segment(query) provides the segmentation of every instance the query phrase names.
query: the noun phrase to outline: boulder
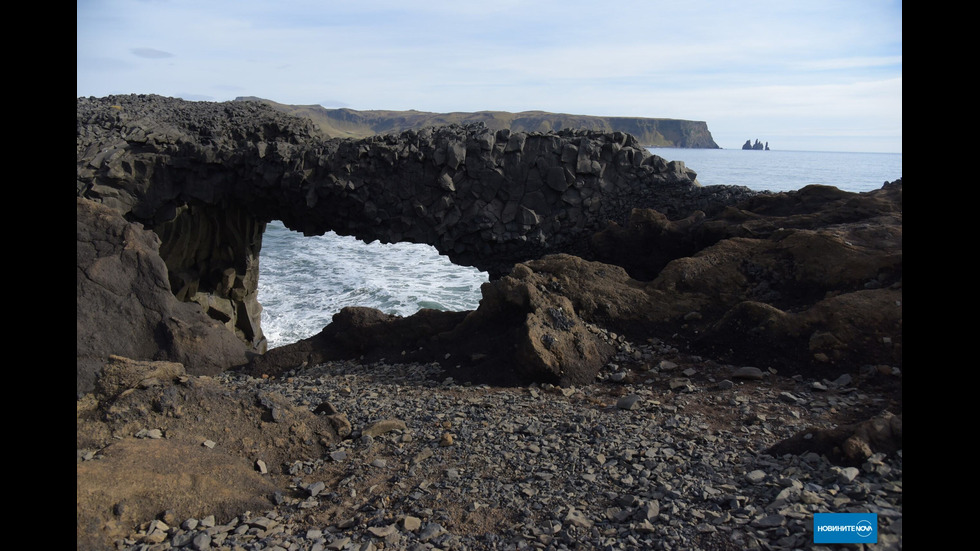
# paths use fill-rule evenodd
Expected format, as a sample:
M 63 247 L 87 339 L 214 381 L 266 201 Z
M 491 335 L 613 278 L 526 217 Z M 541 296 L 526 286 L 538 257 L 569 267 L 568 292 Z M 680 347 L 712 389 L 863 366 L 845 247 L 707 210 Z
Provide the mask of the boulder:
M 77 246 L 77 378 L 77 393 L 93 391 L 97 375 L 113 354 L 141 360 L 168 360 L 183 363 L 190 374 L 213 374 L 247 362 L 245 345 L 220 323 L 206 315 L 198 304 L 179 302 L 170 288 L 167 268 L 159 253 L 160 240 L 156 234 L 126 220 L 117 212 L 101 204 L 81 198 L 76 200 Z
M 355 359 L 366 361 L 394 360 L 440 363 L 455 379 L 507 385 L 541 382 L 564 385 L 591 383 L 614 351 L 579 318 L 571 301 L 558 290 L 550 290 L 551 273 L 536 274 L 528 265 L 520 264 L 509 275 L 483 286 L 483 298 L 477 310 L 470 312 L 447 312 L 424 310 L 407 317 L 385 314 L 373 308 L 346 307 L 317 335 L 293 344 L 277 348 L 255 358 L 241 370 L 254 375 L 276 376 L 288 370 L 330 360 Z M 574 257 L 564 256 L 570 262 L 585 262 Z
M 634 278 L 646 280 L 644 291 L 650 298 L 641 302 L 648 313 L 643 319 L 617 320 L 617 315 L 600 320 L 606 326 L 634 336 L 650 332 L 670 334 L 695 352 L 731 363 L 755 364 L 795 373 L 821 373 L 853 371 L 864 365 L 902 365 L 902 197 L 900 180 L 872 192 L 857 194 L 826 186 L 811 186 L 795 192 L 761 195 L 729 206 L 715 216 L 692 216 L 672 222 L 656 211 L 634 211 L 629 226 L 612 225 L 592 238 L 604 250 L 602 261 L 626 267 Z
M 849 425 L 828 429 L 808 429 L 778 443 L 769 448 L 766 453 L 776 456 L 787 454 L 801 455 L 810 452 L 823 455 L 835 463 L 850 466 L 860 466 L 875 454 L 879 453 L 888 454 L 903 449 L 902 415 L 886 412 L 870 419 Z

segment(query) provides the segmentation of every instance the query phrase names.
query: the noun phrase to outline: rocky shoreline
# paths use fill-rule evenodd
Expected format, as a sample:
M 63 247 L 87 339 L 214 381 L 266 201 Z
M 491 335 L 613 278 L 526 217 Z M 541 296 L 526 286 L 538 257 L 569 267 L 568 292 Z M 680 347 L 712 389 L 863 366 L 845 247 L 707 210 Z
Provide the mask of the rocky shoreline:
M 789 377 L 749 367 L 737 367 L 688 356 L 663 343 L 633 344 L 618 338 L 618 353 L 591 385 L 564 388 L 546 384 L 523 387 L 497 387 L 459 383 L 437 364 L 333 362 L 267 378 L 227 372 L 212 380 L 221 387 L 256 395 L 278 394 L 297 407 L 323 416 L 342 411 L 350 431 L 315 455 L 293 456 L 281 465 L 250 466 L 275 485 L 268 508 L 247 510 L 226 518 L 203 512 L 190 518 L 164 506 L 157 517 L 114 541 L 115 549 L 144 551 L 174 549 L 281 550 L 464 549 L 829 549 L 811 543 L 814 512 L 873 512 L 879 514 L 879 549 L 902 549 L 902 451 L 876 452 L 857 465 L 834 464 L 828 454 L 808 452 L 773 455 L 770 448 L 803 432 L 840 427 L 871 415 L 901 410 L 901 374 L 870 369 L 830 381 Z M 234 429 L 198 446 L 218 450 L 239 436 Z M 99 462 L 99 454 L 79 449 L 79 463 Z M 162 440 L 180 438 L 179 430 L 163 431 Z
M 860 195 L 821 185 L 775 195 L 697 183 L 694 169 L 652 155 L 627 134 L 578 131 L 526 133 L 453 126 L 361 140 L 322 141 L 309 123 L 251 101 L 214 104 L 145 95 L 78 100 L 77 143 L 77 549 L 81 550 L 557 549 L 811 549 L 813 512 L 878 512 L 881 548 L 902 548 L 902 179 Z M 310 235 L 333 229 L 367 239 L 427 242 L 463 264 L 495 267 L 476 311 L 422 311 L 404 318 L 368 308 L 344 308 L 317 336 L 267 351 L 257 298 L 259 253 L 265 223 L 277 219 Z

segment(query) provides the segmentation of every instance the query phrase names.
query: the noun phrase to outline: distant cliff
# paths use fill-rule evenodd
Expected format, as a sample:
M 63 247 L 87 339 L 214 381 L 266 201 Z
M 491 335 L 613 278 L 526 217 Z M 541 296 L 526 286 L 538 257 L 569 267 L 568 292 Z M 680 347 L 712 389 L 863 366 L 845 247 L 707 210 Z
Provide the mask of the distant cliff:
M 434 113 L 411 110 L 407 111 L 328 109 L 318 105 L 286 105 L 255 97 L 240 97 L 235 100 L 261 101 L 284 112 L 311 119 L 319 130 L 329 137 L 360 139 L 379 134 L 395 134 L 408 130 L 434 126 L 483 122 L 492 130 L 509 129 L 516 132 L 541 132 L 578 129 L 606 132 L 620 131 L 634 136 L 643 146 L 719 149 L 704 121 L 632 117 L 606 117 L 530 111 L 515 113 L 496 111 Z

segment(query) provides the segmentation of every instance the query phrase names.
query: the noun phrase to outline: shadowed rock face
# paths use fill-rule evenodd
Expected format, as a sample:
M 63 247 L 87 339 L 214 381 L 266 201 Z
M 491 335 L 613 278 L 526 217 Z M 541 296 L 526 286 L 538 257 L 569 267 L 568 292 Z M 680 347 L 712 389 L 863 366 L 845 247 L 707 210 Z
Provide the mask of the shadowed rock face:
M 482 124 L 432 128 L 357 140 L 321 140 L 308 121 L 291 117 L 256 102 L 204 103 L 152 96 L 114 96 L 77 99 L 77 195 L 103 204 L 161 236 L 160 254 L 166 263 L 173 292 L 180 300 L 199 303 L 209 316 L 224 323 L 255 350 L 264 351 L 256 292 L 259 252 L 265 223 L 275 219 L 310 236 L 332 231 L 367 241 L 427 243 L 460 264 L 475 266 L 499 277 L 517 262 L 554 252 L 569 252 L 589 256 L 588 237 L 610 220 L 624 220 L 633 207 L 650 207 L 675 215 L 750 193 L 743 188 L 699 188 L 694 171 L 652 155 L 627 134 L 565 131 L 559 134 L 492 131 Z
M 166 360 L 186 364 L 189 372 L 196 375 L 211 375 L 247 361 L 247 347 L 222 322 L 207 316 L 197 304 L 177 300 L 170 288 L 167 266 L 160 254 L 160 238 L 154 233 L 126 220 L 116 211 L 89 200 L 78 198 L 76 212 L 77 234 L 77 389 L 80 393 L 92 390 L 97 374 L 110 356 L 116 354 L 132 358 Z
M 773 366 L 785 371 L 846 370 L 867 364 L 901 365 L 902 293 L 901 180 L 864 195 L 819 185 L 784 194 L 755 193 L 740 187 L 698 185 L 693 170 L 650 154 L 628 134 L 565 131 L 554 133 L 495 132 L 480 124 L 431 128 L 360 140 L 322 140 L 309 123 L 255 102 L 200 103 L 150 96 L 78 98 L 77 187 L 79 218 L 79 389 L 89 386 L 107 354 L 184 362 L 192 374 L 246 365 L 251 372 L 272 374 L 330 358 L 389 357 L 440 362 L 460 376 L 499 383 L 537 381 L 576 384 L 590 381 L 613 352 L 592 328 L 600 326 L 637 339 L 667 336 L 690 350 L 724 361 Z M 478 310 L 466 313 L 424 311 L 404 319 L 364 309 L 346 309 L 318 336 L 266 353 L 257 294 L 258 259 L 265 223 L 276 219 L 308 236 L 332 231 L 366 240 L 427 242 L 459 264 L 475 266 L 492 274 Z M 114 268 L 127 277 L 104 286 Z

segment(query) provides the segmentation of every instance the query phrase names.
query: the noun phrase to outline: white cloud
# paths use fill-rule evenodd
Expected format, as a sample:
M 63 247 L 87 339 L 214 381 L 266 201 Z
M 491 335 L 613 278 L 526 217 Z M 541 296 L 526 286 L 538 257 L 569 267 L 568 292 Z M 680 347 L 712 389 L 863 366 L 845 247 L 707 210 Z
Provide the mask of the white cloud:
M 394 1 L 325 2 L 321 0 L 265 1 L 168 1 L 90 0 L 77 5 L 77 91 L 80 96 L 124 92 L 203 97 L 220 101 L 251 94 L 286 103 L 309 104 L 325 101 L 358 109 L 481 110 L 542 110 L 590 114 L 705 119 L 715 134 L 764 123 L 771 134 L 800 132 L 861 134 L 866 129 L 885 132 L 901 142 L 901 3 L 889 0 L 794 2 L 768 0 L 716 1 L 623 1 L 612 4 L 567 0 L 465 2 L 441 0 L 418 3 Z

